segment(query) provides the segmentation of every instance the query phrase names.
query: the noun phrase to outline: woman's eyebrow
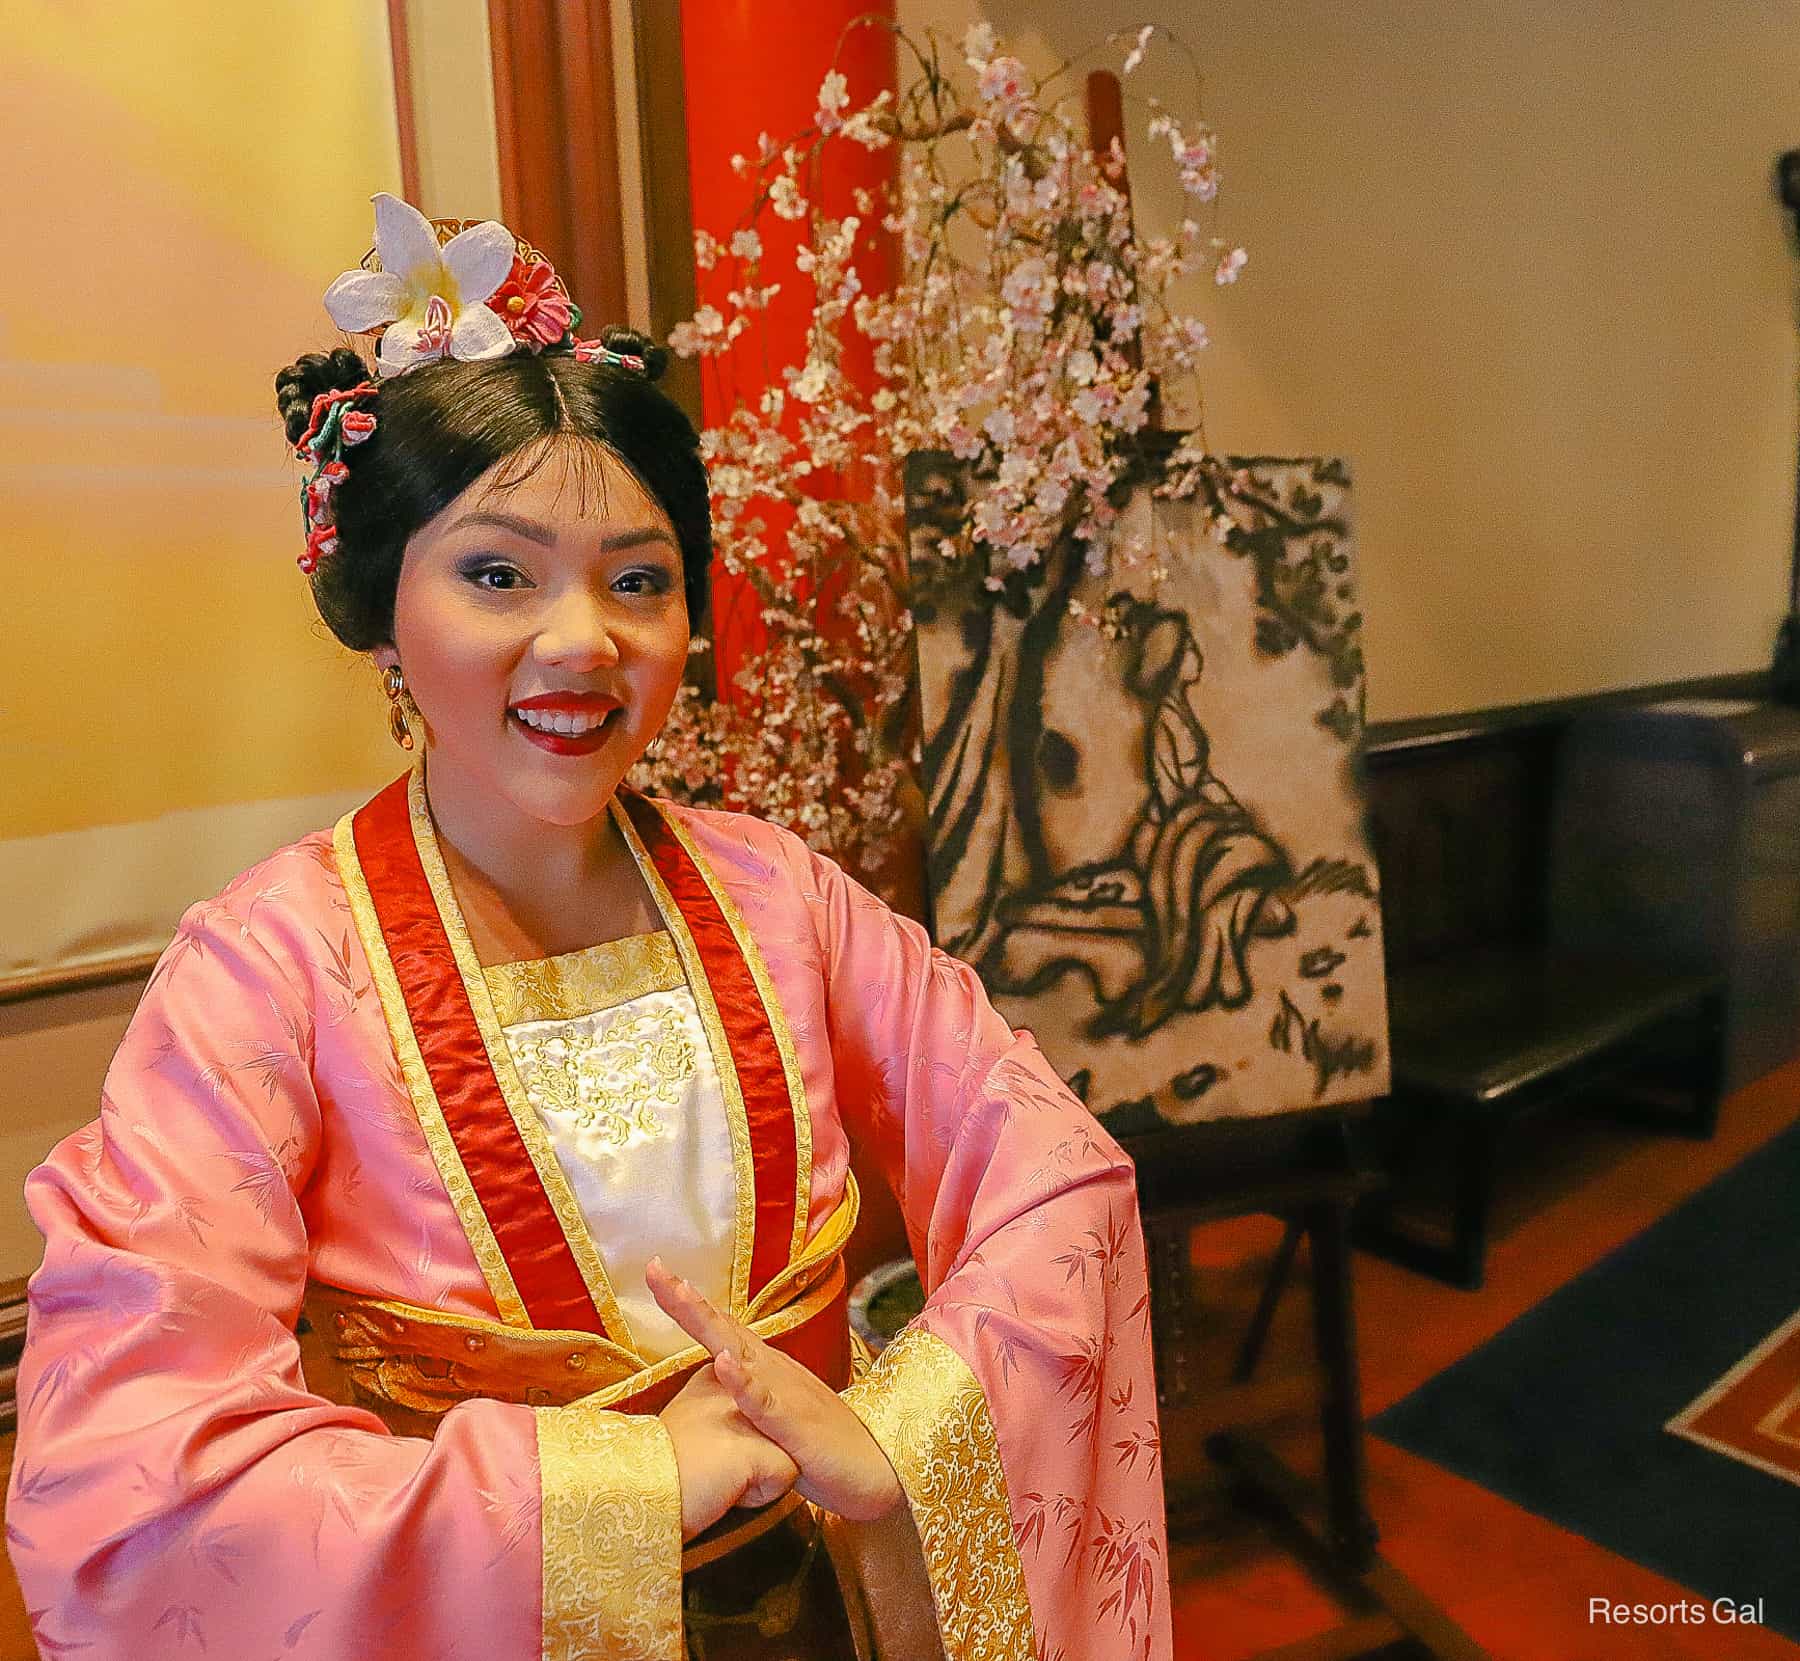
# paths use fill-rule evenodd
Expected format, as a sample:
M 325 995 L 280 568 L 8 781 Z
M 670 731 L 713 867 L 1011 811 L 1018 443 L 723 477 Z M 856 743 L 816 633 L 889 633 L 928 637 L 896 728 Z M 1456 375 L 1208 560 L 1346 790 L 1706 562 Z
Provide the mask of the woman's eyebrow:
M 674 536 L 662 526 L 645 525 L 624 530 L 602 539 L 601 546 L 604 550 L 613 551 L 639 546 L 652 541 L 663 541 L 679 552 L 679 544 Z
M 506 530 L 545 546 L 551 545 L 555 540 L 555 533 L 551 528 L 537 521 L 504 512 L 476 510 L 460 516 L 448 529 L 455 530 L 470 526 L 486 526 Z
M 475 510 L 459 517 L 448 529 L 455 530 L 470 526 L 486 526 L 508 531 L 544 546 L 553 546 L 557 534 L 554 528 L 535 520 L 497 510 Z M 660 526 L 646 525 L 626 529 L 604 538 L 600 545 L 604 551 L 613 551 L 639 546 L 652 541 L 664 541 L 679 552 L 679 544 L 668 530 Z

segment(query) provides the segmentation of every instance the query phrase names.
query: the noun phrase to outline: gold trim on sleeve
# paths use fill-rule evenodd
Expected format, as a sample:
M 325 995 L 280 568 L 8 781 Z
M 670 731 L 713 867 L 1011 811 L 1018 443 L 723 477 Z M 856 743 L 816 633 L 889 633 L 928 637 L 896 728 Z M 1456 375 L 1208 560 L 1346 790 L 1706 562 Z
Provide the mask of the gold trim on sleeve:
M 942 1340 L 917 1326 L 906 1329 L 884 1350 L 867 1376 L 842 1393 L 889 1459 L 906 1494 L 936 1606 L 939 1635 L 947 1661 L 1029 1661 L 1036 1655 L 1032 1620 L 993 1423 L 981 1386 L 967 1364 Z
M 584 1402 L 535 1410 L 542 1499 L 542 1661 L 583 1661 L 599 1655 L 624 1661 L 683 1661 L 681 1501 L 678 1471 L 672 1442 L 657 1417 L 608 1412 Z
M 781 1059 L 794 1115 L 797 1150 L 797 1184 L 794 1227 L 789 1259 L 798 1257 L 805 1242 L 811 1207 L 812 1161 L 811 1125 L 801 1065 L 784 1011 L 756 941 L 738 907 L 684 827 L 674 815 L 662 813 L 664 823 L 688 853 L 719 906 L 743 954 L 766 1011 Z
M 687 924 L 616 794 L 612 802 L 613 816 L 669 932 L 685 972 L 712 1053 L 722 1093 L 733 1158 L 736 1197 L 730 1299 L 731 1313 L 741 1319 L 747 1311 L 749 1268 L 754 1245 L 755 1211 L 754 1167 L 747 1114 L 734 1061 L 705 969 Z
M 419 856 L 501 1094 L 560 1225 L 581 1276 L 608 1333 L 626 1346 L 632 1346 L 630 1331 L 592 1237 L 546 1133 L 521 1084 L 480 963 L 467 929 L 439 848 L 425 790 L 424 772 L 416 767 L 409 781 L 410 819 Z
M 539 960 L 484 966 L 483 973 L 502 1028 L 529 1021 L 567 1020 L 609 1010 L 651 993 L 677 990 L 686 982 L 673 940 L 665 931 L 630 937 Z
M 531 1324 L 521 1296 L 459 1154 L 424 1063 L 355 848 L 353 814 L 345 814 L 333 828 L 333 845 L 338 869 L 378 995 L 403 1080 L 428 1147 L 500 1317 L 507 1326 L 529 1328 Z

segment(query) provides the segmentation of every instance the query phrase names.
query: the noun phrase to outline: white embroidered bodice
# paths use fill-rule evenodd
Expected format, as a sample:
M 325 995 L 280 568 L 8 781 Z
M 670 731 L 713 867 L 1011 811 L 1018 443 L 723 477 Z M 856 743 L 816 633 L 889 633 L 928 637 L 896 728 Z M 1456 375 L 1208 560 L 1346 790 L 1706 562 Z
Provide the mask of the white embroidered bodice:
M 669 934 L 658 931 L 546 959 L 489 966 L 483 971 L 520 1082 L 550 1141 L 602 1261 L 638 1352 L 651 1362 L 686 1347 L 690 1341 L 648 1296 L 644 1269 L 655 1254 L 722 1307 L 728 1305 L 734 1236 L 735 1178 L 723 1095 L 711 1050 Z

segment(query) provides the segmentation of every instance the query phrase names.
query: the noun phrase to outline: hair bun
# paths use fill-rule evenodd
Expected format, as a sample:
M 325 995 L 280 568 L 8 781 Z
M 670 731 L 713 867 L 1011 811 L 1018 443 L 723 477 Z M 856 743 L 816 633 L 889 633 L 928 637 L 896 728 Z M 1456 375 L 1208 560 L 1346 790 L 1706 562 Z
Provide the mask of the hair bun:
M 666 348 L 653 342 L 650 338 L 625 326 L 609 325 L 601 330 L 600 342 L 607 350 L 621 354 L 640 357 L 645 366 L 645 378 L 654 383 L 662 377 L 669 363 L 669 354 Z
M 276 374 L 274 383 L 277 403 L 290 445 L 298 442 L 310 424 L 313 402 L 322 393 L 348 390 L 370 379 L 368 367 L 358 353 L 347 347 L 339 347 L 329 352 L 304 354 L 292 365 Z

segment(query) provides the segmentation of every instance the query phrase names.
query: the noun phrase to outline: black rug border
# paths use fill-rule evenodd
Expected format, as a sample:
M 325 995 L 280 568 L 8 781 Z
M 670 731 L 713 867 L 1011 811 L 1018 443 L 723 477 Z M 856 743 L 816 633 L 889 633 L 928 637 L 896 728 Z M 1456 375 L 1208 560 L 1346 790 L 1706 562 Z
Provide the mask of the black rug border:
M 1688 1589 L 1701 1601 L 1764 1599 L 1765 1625 L 1800 1642 L 1800 1585 L 1795 1542 L 1800 1539 L 1800 1487 L 1692 1443 L 1661 1428 L 1800 1309 L 1800 1123 L 1747 1155 L 1650 1227 L 1626 1241 L 1480 1346 L 1371 1420 L 1373 1433 Z M 1596 1584 L 1591 1596 L 1616 1597 L 1618 1589 Z

